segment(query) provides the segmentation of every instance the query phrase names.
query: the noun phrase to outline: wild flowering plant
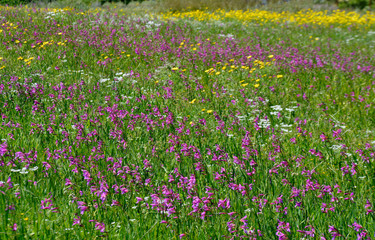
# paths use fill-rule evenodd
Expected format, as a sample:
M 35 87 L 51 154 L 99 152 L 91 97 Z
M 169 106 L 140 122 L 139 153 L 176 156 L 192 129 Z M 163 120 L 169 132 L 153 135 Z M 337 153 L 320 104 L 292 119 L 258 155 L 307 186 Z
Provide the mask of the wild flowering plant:
M 375 60 L 373 47 L 374 17 L 372 13 L 316 12 L 309 10 L 296 13 L 257 11 L 193 11 L 142 16 L 135 16 L 116 9 L 80 11 L 73 9 L 42 9 L 27 7 L 0 7 L 0 203 L 1 208 L 0 231 L 4 238 L 58 239 L 65 238 L 89 239 L 98 237 L 140 239 L 205 239 L 209 238 L 250 239 L 371 239 L 374 235 L 374 199 L 375 121 Z

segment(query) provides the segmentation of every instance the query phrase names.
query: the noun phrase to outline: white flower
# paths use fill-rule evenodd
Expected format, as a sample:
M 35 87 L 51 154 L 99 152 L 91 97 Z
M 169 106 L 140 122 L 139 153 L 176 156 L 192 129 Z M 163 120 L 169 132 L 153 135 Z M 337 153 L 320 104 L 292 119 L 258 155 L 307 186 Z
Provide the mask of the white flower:
M 38 166 L 36 166 L 32 168 L 29 168 L 30 171 L 34 171 L 38 170 Z
M 237 116 L 237 117 L 240 121 L 245 120 L 246 116 Z
M 335 151 L 338 150 L 342 149 L 342 146 L 340 145 L 333 145 L 329 148 Z
M 107 81 L 111 79 L 108 78 L 102 78 L 104 79 L 100 79 L 99 82 L 102 83 L 106 82 Z
M 283 110 L 281 106 L 279 105 L 274 105 L 276 106 L 271 106 L 272 109 L 276 111 L 282 111 Z
M 289 133 L 293 131 L 286 129 L 285 129 L 280 129 L 284 132 L 285 132 Z

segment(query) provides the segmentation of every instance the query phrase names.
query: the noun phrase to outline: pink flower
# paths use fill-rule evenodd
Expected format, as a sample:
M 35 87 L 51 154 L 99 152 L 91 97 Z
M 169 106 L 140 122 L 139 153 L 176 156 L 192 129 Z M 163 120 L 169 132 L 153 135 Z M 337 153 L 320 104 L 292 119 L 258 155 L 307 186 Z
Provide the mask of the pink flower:
M 81 219 L 78 215 L 78 218 L 74 218 L 73 225 L 72 223 L 73 227 L 75 225 L 81 225 Z
M 99 231 L 103 233 L 104 231 L 105 233 L 105 224 L 103 223 L 97 222 L 95 225 L 95 229 L 97 230 L 101 230 Z
M 320 137 L 323 142 L 327 141 L 329 139 L 323 134 L 321 134 Z
M 17 225 L 15 222 L 12 227 L 11 225 L 12 232 L 13 231 L 17 231 Z

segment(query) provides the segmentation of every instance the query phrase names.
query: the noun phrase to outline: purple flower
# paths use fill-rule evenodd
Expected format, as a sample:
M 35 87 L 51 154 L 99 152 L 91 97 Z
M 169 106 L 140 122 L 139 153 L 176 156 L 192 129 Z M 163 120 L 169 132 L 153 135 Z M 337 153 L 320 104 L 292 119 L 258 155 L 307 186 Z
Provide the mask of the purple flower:
M 15 222 L 11 227 L 12 231 L 17 231 L 17 225 Z
M 7 151 L 8 151 L 7 148 L 7 142 L 2 142 L 4 143 L 0 144 L 0 156 L 4 156 Z
M 333 137 L 337 137 L 341 134 L 342 130 L 340 127 L 339 129 L 335 131 L 334 129 L 333 132 Z
M 356 222 L 355 221 L 352 225 L 352 227 L 353 227 L 355 231 L 359 232 L 363 227 L 359 224 Z
M 309 226 L 304 227 L 307 228 L 311 228 L 311 230 L 298 230 L 296 231 L 304 234 L 304 237 L 310 236 L 311 237 L 315 237 L 315 228 L 313 226 L 309 225 Z
M 86 205 L 85 207 L 86 203 L 81 201 L 77 201 L 78 207 L 80 210 L 81 215 L 83 215 L 83 213 L 89 209 Z
M 328 140 L 327 136 L 326 136 L 323 134 L 321 134 L 320 137 L 323 142 L 327 141 Z
M 329 230 L 328 231 L 331 235 L 332 236 L 332 240 L 333 240 L 337 237 L 341 236 L 343 235 L 339 234 L 338 230 L 333 226 L 329 226 Z
M 99 231 L 103 233 L 104 231 L 105 233 L 105 224 L 103 223 L 97 222 L 95 225 L 95 230 L 101 230 Z
M 81 227 L 81 219 L 78 215 L 78 218 L 74 218 L 74 220 L 72 226 L 76 225 L 80 225 Z
M 68 186 L 72 185 L 72 183 L 70 179 L 66 178 L 65 181 L 65 185 Z
M 224 200 L 220 200 L 219 198 L 218 207 L 224 208 L 223 209 L 227 208 L 228 209 L 231 207 L 229 199 L 225 198 Z
M 184 234 L 180 234 L 179 237 L 181 239 L 187 235 L 183 233 Z

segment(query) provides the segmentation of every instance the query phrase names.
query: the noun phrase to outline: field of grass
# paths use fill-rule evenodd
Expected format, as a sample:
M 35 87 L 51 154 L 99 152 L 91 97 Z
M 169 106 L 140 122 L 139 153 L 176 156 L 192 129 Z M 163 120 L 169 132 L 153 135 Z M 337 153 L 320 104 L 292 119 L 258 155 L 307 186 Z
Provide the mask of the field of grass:
M 375 212 L 375 14 L 338 11 L 320 12 L 309 10 L 297 12 L 275 12 L 263 10 L 235 11 L 196 11 L 137 14 L 114 8 L 83 11 L 69 8 L 57 9 L 0 6 L 0 239 L 333 239 L 375 239 Z

